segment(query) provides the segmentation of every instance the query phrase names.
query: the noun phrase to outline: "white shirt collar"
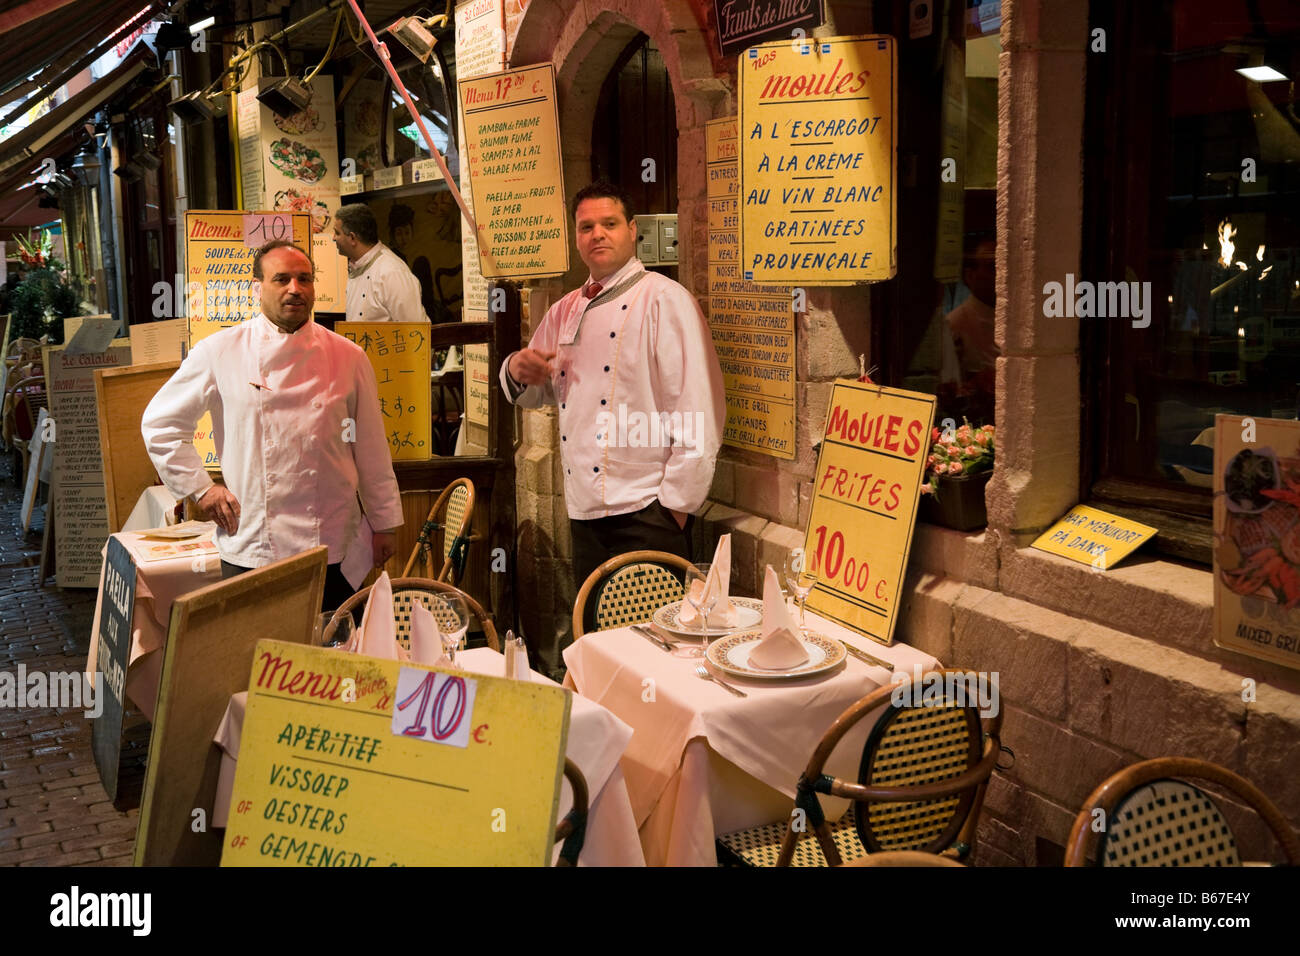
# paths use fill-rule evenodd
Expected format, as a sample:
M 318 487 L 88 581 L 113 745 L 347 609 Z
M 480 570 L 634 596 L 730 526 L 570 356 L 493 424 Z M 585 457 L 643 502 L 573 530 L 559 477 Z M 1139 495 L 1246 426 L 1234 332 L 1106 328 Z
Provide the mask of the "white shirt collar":
M 361 257 L 357 260 L 355 264 L 349 263 L 348 269 L 349 277 L 355 277 L 365 272 L 374 262 L 385 248 L 381 241 L 377 243 Z

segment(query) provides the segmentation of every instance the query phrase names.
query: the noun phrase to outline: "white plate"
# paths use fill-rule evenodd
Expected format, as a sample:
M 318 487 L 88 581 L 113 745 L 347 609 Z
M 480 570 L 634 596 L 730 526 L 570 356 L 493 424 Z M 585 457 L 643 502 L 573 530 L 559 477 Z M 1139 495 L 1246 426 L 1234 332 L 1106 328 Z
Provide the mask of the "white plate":
M 749 663 L 749 654 L 761 638 L 761 630 L 751 630 L 722 638 L 710 644 L 707 654 L 708 661 L 728 675 L 756 679 L 795 679 L 819 675 L 834 669 L 845 660 L 847 653 L 842 643 L 820 633 L 809 630 L 801 639 L 809 655 L 808 661 L 794 668 L 783 670 L 760 668 Z
M 761 599 L 741 597 L 732 597 L 731 601 L 737 612 L 737 623 L 733 626 L 709 625 L 710 637 L 752 628 L 760 624 L 762 620 L 763 603 Z M 684 605 L 684 601 L 678 601 L 660 608 L 654 614 L 652 619 L 655 625 L 674 636 L 681 637 L 700 638 L 703 634 L 703 629 L 697 626 L 689 627 L 678 624 L 678 618 Z

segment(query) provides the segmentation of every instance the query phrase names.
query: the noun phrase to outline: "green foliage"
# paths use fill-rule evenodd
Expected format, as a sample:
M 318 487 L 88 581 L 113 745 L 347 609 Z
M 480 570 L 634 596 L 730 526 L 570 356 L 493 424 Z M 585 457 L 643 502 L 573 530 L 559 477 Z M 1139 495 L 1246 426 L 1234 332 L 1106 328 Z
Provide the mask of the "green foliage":
M 13 317 L 13 337 L 28 337 L 38 339 L 48 334 L 53 344 L 62 344 L 62 318 L 80 314 L 80 298 L 75 288 L 64 281 L 61 275 L 63 264 L 51 259 L 48 266 L 29 271 L 9 296 L 9 307 Z

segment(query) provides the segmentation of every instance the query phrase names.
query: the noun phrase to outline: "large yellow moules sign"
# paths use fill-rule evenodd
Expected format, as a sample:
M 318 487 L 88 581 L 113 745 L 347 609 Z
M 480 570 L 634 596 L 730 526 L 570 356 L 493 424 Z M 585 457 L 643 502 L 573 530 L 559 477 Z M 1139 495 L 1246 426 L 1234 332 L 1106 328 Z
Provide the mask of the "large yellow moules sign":
M 561 688 L 362 656 L 264 639 L 256 647 L 222 863 L 235 866 L 550 865 L 570 710 L 570 696 Z

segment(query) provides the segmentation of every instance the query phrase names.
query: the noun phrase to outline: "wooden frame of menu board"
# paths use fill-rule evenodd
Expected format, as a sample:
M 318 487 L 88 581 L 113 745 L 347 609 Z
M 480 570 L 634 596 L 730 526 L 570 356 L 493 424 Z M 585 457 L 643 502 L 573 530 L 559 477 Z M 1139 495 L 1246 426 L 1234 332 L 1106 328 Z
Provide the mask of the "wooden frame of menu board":
M 308 644 L 321 606 L 328 549 L 321 546 L 253 571 L 208 586 L 177 598 L 173 603 L 151 740 L 134 856 L 135 865 L 215 865 L 220 861 L 222 833 L 209 826 L 219 776 L 221 752 L 211 740 L 232 695 L 247 689 L 254 647 L 263 638 Z M 203 829 L 195 830 L 195 810 L 204 813 Z
M 118 532 L 141 494 L 159 478 L 145 447 L 140 425 L 145 408 L 156 393 L 179 367 L 179 361 L 97 370 L 94 374 L 103 473 L 110 534 Z

